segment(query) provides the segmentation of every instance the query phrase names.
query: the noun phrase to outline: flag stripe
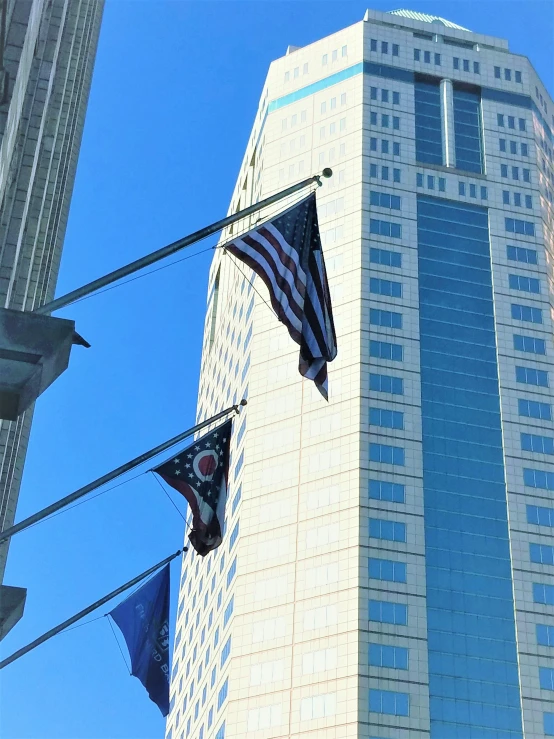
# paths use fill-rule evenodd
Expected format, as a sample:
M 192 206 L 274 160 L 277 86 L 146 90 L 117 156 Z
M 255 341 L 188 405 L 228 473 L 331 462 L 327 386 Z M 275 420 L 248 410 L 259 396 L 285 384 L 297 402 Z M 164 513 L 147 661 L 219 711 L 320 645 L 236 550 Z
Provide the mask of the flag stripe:
M 227 244 L 226 249 L 251 267 L 267 286 L 272 305 L 278 317 L 287 327 L 290 335 L 300 346 L 299 370 L 302 375 L 313 380 L 323 396 L 327 399 L 327 362 L 333 360 L 337 352 L 332 308 L 318 226 L 315 193 L 258 228 Z

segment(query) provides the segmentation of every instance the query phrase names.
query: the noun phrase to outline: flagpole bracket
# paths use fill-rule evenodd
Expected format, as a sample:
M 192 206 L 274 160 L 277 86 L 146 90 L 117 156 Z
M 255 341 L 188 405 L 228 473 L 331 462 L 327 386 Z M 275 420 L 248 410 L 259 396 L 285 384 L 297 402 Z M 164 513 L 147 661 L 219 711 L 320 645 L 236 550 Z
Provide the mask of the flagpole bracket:
M 314 176 L 314 180 L 320 188 L 322 185 L 321 177 L 328 178 L 332 177 L 333 173 L 332 169 L 330 168 L 324 168 L 321 174 L 322 175 L 316 175 Z

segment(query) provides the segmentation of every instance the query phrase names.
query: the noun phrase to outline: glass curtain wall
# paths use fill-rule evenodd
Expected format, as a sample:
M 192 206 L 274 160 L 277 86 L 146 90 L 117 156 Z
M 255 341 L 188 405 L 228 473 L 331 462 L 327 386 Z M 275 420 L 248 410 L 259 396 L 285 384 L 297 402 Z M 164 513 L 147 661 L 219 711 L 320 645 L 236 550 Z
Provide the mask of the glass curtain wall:
M 431 739 L 522 739 L 522 726 L 507 515 L 488 228 L 487 209 L 419 195 L 418 200 L 418 228 L 424 493 Z

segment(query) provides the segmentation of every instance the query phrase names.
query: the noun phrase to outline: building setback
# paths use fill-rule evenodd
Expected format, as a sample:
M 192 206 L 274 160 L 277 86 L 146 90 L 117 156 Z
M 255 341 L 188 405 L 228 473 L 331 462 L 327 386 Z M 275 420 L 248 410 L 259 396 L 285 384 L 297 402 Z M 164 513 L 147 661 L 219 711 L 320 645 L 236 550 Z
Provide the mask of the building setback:
M 174 650 L 167 737 L 202 739 L 350 739 L 536 739 L 554 735 L 554 429 L 550 383 L 554 382 L 552 313 L 553 285 L 554 104 L 527 58 L 510 52 L 506 41 L 474 33 L 442 19 L 410 11 L 367 12 L 363 21 L 303 48 L 289 47 L 286 55 L 271 64 L 230 207 L 231 213 L 329 166 L 335 173 L 317 192 L 319 219 L 334 306 L 339 352 L 329 369 L 329 404 L 297 372 L 298 349 L 265 303 L 266 289 L 228 255 L 216 253 L 210 274 L 198 409 L 201 420 L 248 394 L 248 406 L 234 424 L 225 543 L 203 560 L 189 552 L 183 563 Z M 222 243 L 249 226 L 223 233 Z
M 0 299 L 2 307 L 20 310 L 31 310 L 53 299 L 57 278 L 98 39 L 104 0 L 4 0 L 6 7 L 5 39 L 0 39 L 0 122 Z M 31 408 L 15 421 L 0 420 L 0 531 L 11 526 L 14 519 L 33 412 Z M 1 585 L 0 639 L 22 614 L 25 589 Z M 3 579 L 8 548 L 8 543 L 0 545 L 0 583 Z

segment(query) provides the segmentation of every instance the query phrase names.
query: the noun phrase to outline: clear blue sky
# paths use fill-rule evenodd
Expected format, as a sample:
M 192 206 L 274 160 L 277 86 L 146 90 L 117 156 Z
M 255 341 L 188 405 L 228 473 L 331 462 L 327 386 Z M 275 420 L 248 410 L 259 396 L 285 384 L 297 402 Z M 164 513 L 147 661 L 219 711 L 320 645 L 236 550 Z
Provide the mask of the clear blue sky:
M 288 44 L 302 46 L 362 19 L 366 2 L 171 2 L 107 0 L 60 276 L 58 295 L 170 242 L 225 215 L 269 63 L 284 53 Z M 191 425 L 194 421 L 209 253 L 75 305 L 57 314 L 72 318 L 93 348 L 74 347 L 70 369 L 38 400 L 18 510 L 20 519 Z M 142 477 L 13 538 L 5 583 L 29 588 L 25 617 L 1 644 L 4 656 L 180 547 L 184 522 L 150 475 Z M 129 677 L 105 618 L 51 640 L 0 673 L 0 734 L 3 739 L 162 739 L 165 722 L 136 679 Z M 371 3 L 370 7 L 387 10 L 404 7 L 440 15 L 477 32 L 508 38 L 512 51 L 529 56 L 550 91 L 553 85 L 552 43 L 554 6 L 549 0 L 407 1 Z M 176 599 L 178 565 L 174 564 L 174 604 Z

